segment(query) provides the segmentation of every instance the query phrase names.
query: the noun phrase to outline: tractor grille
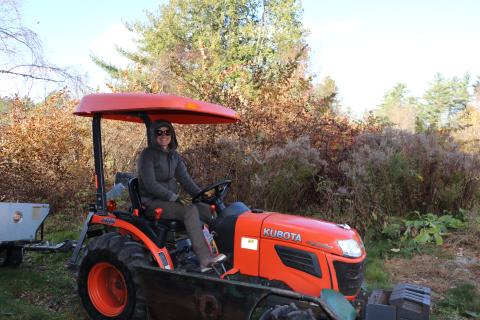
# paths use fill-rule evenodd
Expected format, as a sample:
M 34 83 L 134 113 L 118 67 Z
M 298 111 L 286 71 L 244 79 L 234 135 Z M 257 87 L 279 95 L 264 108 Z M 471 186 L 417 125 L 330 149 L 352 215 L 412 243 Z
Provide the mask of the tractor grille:
M 275 249 L 283 264 L 289 267 L 300 270 L 320 278 L 322 277 L 322 275 L 317 256 L 313 253 L 305 251 L 282 246 L 275 245 Z
M 339 261 L 335 261 L 333 262 L 338 282 L 339 290 L 343 295 L 347 296 L 351 296 L 356 294 L 360 288 L 363 282 L 364 278 L 364 262 L 356 263 L 347 263 Z

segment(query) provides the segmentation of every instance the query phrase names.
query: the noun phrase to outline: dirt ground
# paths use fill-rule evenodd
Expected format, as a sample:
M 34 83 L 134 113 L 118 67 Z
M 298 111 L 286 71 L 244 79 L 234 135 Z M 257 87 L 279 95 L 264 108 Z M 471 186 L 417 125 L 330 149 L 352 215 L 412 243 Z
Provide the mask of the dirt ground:
M 445 298 L 445 294 L 447 290 L 455 287 L 461 283 L 471 283 L 476 285 L 477 289 L 480 289 L 480 225 L 475 225 L 454 233 L 445 238 L 445 242 L 441 247 L 436 254 L 425 254 L 417 255 L 410 259 L 402 258 L 391 258 L 386 261 L 386 266 L 391 276 L 392 283 L 405 282 L 427 286 L 432 289 L 432 308 L 435 309 L 437 303 Z

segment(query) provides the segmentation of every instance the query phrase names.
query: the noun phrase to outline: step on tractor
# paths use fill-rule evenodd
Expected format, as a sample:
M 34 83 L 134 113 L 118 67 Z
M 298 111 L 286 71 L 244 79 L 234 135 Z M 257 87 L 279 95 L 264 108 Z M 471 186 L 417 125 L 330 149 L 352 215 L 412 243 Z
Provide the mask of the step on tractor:
M 138 191 L 138 179 L 133 175 L 117 173 L 115 187 L 121 185 L 128 189 L 131 207 L 125 210 L 115 210 L 112 200 L 107 198 L 103 163 L 101 121 L 107 119 L 140 123 L 145 126 L 148 146 L 152 144 L 148 129 L 154 121 L 165 120 L 175 124 L 225 124 L 240 121 L 238 114 L 229 108 L 183 97 L 162 94 L 115 93 L 85 95 L 74 113 L 79 116 L 92 117 L 93 146 L 95 167 L 95 203 L 91 205 L 69 264 L 77 272 L 78 292 L 85 311 L 91 319 L 335 319 L 343 320 L 358 319 L 429 319 L 430 288 L 401 283 L 389 291 L 375 290 L 368 292 L 362 289 L 365 270 L 366 253 L 360 234 L 347 225 L 250 208 L 242 202 L 226 203 L 226 197 L 231 181 L 225 180 L 212 184 L 193 197 L 193 202 L 203 201 L 209 205 L 215 220 L 204 228 L 205 239 L 213 254 L 220 252 L 228 256 L 225 262 L 213 266 L 212 272 L 202 273 L 182 221 L 162 219 L 162 207 L 155 210 L 155 219 L 146 218 Z

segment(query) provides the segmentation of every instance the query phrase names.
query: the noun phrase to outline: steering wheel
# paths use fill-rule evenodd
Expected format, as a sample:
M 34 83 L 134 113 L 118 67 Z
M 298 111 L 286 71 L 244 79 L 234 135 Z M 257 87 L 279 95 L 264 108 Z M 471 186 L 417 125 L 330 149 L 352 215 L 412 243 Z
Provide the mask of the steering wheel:
M 231 184 L 231 180 L 221 180 L 217 182 L 208 186 L 200 191 L 198 194 L 193 197 L 192 202 L 194 203 L 199 202 L 203 202 L 209 204 L 214 204 L 220 207 L 222 207 L 224 199 L 229 188 Z M 214 191 L 213 193 L 212 195 L 212 191 Z

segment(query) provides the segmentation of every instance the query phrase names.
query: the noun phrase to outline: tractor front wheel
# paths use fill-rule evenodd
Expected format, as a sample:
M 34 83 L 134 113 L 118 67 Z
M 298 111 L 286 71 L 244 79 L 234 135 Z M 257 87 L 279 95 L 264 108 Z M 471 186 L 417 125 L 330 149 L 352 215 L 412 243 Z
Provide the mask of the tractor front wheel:
M 135 267 L 140 265 L 151 266 L 152 262 L 149 254 L 142 244 L 118 233 L 112 232 L 103 235 L 90 241 L 85 252 L 78 274 L 78 289 L 84 308 L 92 319 L 146 319 L 146 311 L 145 295 L 139 277 L 136 273 Z
M 260 318 L 260 320 L 315 320 L 316 318 L 313 313 L 311 309 L 302 310 L 297 307 L 293 302 L 288 305 L 278 305 L 267 310 Z

